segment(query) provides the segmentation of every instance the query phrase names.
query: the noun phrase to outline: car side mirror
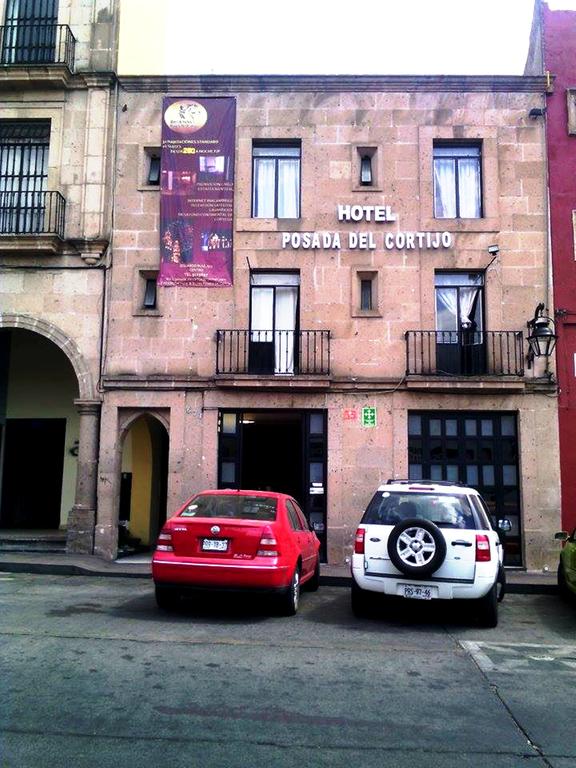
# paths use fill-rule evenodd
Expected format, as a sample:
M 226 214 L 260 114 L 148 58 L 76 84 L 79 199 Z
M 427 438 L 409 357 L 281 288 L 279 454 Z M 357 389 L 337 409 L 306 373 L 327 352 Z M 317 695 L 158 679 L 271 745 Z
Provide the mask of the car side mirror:
M 568 540 L 569 536 L 569 534 L 565 531 L 560 531 L 555 534 L 554 538 L 555 540 L 559 540 L 564 542 Z
M 504 533 L 509 533 L 512 529 L 512 524 L 510 520 L 506 518 L 498 519 L 497 525 L 498 529 Z

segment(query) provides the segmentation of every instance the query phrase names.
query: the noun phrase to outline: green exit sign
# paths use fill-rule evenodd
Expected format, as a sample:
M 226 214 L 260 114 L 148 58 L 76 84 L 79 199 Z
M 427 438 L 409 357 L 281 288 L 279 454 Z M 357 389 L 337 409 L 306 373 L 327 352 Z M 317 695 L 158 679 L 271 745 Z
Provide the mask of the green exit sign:
M 363 427 L 377 427 L 377 409 L 374 407 L 363 407 L 362 410 L 362 416 L 361 421 Z

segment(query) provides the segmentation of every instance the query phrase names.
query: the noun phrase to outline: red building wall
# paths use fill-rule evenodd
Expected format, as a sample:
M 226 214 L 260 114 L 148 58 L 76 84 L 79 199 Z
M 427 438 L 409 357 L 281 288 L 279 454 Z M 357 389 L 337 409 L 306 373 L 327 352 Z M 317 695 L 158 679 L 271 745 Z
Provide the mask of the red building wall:
M 576 11 L 552 11 L 544 3 L 542 7 L 544 67 L 555 77 L 553 93 L 547 99 L 547 143 L 548 147 L 552 259 L 554 280 L 554 305 L 556 309 L 557 347 L 557 372 L 560 389 L 559 404 L 559 422 L 563 528 L 572 530 L 576 525 L 576 267 L 572 213 L 576 208 L 576 135 L 569 135 L 568 127 L 567 88 L 576 88 Z M 543 455 L 542 461 L 550 460 Z

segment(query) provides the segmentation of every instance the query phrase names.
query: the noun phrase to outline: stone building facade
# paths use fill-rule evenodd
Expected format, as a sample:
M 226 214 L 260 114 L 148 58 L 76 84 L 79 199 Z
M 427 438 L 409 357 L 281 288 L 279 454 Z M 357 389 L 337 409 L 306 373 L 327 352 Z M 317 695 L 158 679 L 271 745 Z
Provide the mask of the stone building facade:
M 546 150 L 543 123 L 529 118 L 531 108 L 543 105 L 546 84 L 543 77 L 120 77 L 118 89 L 112 254 L 106 310 L 95 554 L 109 559 L 117 555 L 120 531 L 151 545 L 164 517 L 195 491 L 208 487 L 271 487 L 295 494 L 323 542 L 323 556 L 331 563 L 344 563 L 363 507 L 380 483 L 391 477 L 469 482 L 484 492 L 496 520 L 507 516 L 513 527 L 507 541 L 507 564 L 537 569 L 556 560 L 553 534 L 559 523 L 559 474 L 557 461 L 541 462 L 541 455 L 558 456 L 557 400 L 552 360 L 527 359 L 526 324 L 540 302 L 550 307 L 551 278 L 547 248 Z M 167 287 L 156 283 L 160 263 L 159 164 L 164 96 L 192 99 L 222 96 L 236 99 L 233 283 L 230 287 Z M 251 356 L 262 332 L 271 346 L 256 366 Z M 277 328 L 287 331 L 288 357 L 279 361 Z M 259 169 L 263 157 L 277 185 L 265 185 Z M 269 193 L 273 196 L 270 209 L 256 201 Z M 273 326 L 262 331 L 262 309 Z M 293 315 L 283 328 L 288 304 Z M 281 187 L 289 175 L 292 192 Z M 288 157 L 289 173 L 279 170 Z
M 100 398 L 99 386 L 103 332 L 103 312 L 109 253 L 115 113 L 116 21 L 115 1 L 101 0 L 80 3 L 67 0 L 41 2 L 0 1 L 0 461 L 0 529 L 5 530 L 67 530 L 69 550 L 92 550 L 96 503 L 96 473 L 98 458 Z

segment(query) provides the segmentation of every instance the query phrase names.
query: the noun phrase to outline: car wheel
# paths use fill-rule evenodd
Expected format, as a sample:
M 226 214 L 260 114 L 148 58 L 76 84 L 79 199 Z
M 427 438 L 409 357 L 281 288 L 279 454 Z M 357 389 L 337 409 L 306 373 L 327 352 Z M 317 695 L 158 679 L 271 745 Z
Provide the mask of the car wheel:
M 365 618 L 371 616 L 373 605 L 373 597 L 372 593 L 359 587 L 354 580 L 352 580 L 351 597 L 351 605 L 353 614 L 358 618 Z
M 431 521 L 415 519 L 408 519 L 394 526 L 388 540 L 388 553 L 393 564 L 401 572 L 409 576 L 424 576 L 434 573 L 442 564 L 446 556 L 446 542 L 442 531 Z
M 311 578 L 306 582 L 305 587 L 308 591 L 313 592 L 318 590 L 320 585 L 320 561 L 319 556 L 314 571 L 314 572 Z
M 497 583 L 495 583 L 488 593 L 477 601 L 477 610 L 480 626 L 488 628 L 495 628 L 498 623 L 498 610 L 497 587 Z
M 504 567 L 500 564 L 499 568 L 496 586 L 497 588 L 497 601 L 501 603 L 506 593 L 506 576 Z
M 300 569 L 298 565 L 294 571 L 289 588 L 286 592 L 281 595 L 279 603 L 279 607 L 281 615 L 286 616 L 292 616 L 296 614 L 298 610 L 300 598 Z
M 160 585 L 155 585 L 155 595 L 157 606 L 161 609 L 167 611 L 175 610 L 178 606 L 180 601 L 180 597 L 179 593 L 172 589 L 170 589 Z

